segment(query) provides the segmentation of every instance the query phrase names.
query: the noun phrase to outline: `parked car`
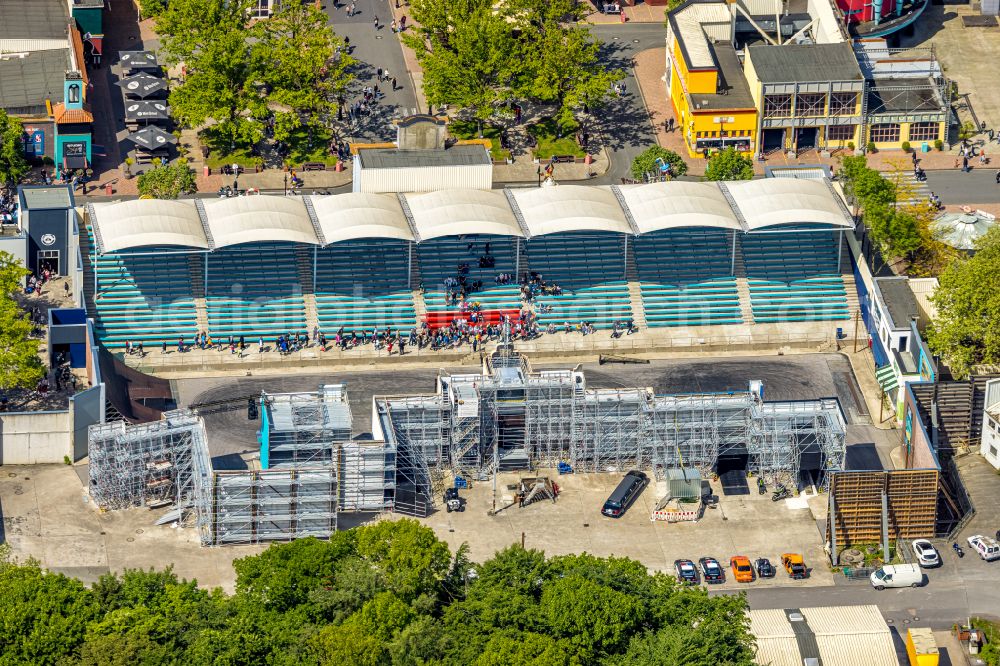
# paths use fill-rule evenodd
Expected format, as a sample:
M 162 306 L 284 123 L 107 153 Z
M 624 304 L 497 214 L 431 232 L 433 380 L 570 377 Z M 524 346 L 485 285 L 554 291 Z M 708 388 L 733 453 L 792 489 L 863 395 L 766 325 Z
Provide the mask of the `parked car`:
M 699 563 L 703 580 L 708 584 L 725 583 L 725 573 L 718 561 L 712 557 L 703 557 L 699 559 Z
M 974 549 L 984 561 L 992 561 L 1000 558 L 1000 546 L 993 538 L 981 535 L 975 535 L 968 537 L 967 542 Z
M 674 563 L 676 574 L 679 581 L 686 584 L 698 584 L 699 580 L 699 575 L 694 563 L 690 560 L 684 559 L 677 559 Z
M 939 554 L 933 545 L 926 539 L 917 539 L 912 542 L 912 549 L 917 559 L 917 563 L 922 567 L 935 567 L 942 563 Z
M 730 565 L 734 578 L 735 582 L 753 582 L 754 578 L 754 571 L 750 561 L 746 556 L 738 555 L 731 558 Z
M 758 558 L 755 563 L 758 577 L 763 578 L 773 578 L 776 574 L 776 570 L 768 558 Z
M 781 555 L 781 560 L 782 564 L 789 576 L 793 579 L 804 579 L 808 577 L 808 570 L 801 555 L 794 553 L 786 553 Z
M 885 565 L 873 572 L 870 577 L 871 584 L 877 590 L 882 590 L 886 588 L 913 587 L 919 587 L 923 581 L 923 574 L 917 564 L 901 564 L 899 565 Z
M 618 518 L 624 514 L 648 483 L 648 478 L 642 471 L 630 470 L 609 497 L 602 508 L 602 514 L 609 517 Z

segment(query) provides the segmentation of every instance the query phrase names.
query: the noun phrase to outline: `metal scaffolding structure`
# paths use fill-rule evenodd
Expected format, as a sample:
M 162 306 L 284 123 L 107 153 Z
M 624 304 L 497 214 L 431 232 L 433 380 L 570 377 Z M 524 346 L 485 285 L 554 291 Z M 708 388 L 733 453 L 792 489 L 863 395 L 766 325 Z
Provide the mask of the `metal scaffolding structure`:
M 398 451 L 401 468 L 414 468 L 400 476 L 433 476 L 437 464 L 456 474 L 485 478 L 497 471 L 570 463 L 579 472 L 621 471 L 632 468 L 651 469 L 659 479 L 670 469 L 693 468 L 707 476 L 715 470 L 721 456 L 745 460 L 745 468 L 774 481 L 797 483 L 804 456 L 808 458 L 805 469 L 819 473 L 843 467 L 846 425 L 836 400 L 764 403 L 759 383 L 753 382 L 746 391 L 712 394 L 655 395 L 649 388 L 587 389 L 583 372 L 568 370 L 533 372 L 525 358 L 500 351 L 484 363 L 482 374 L 439 375 L 436 395 L 374 398 L 374 407 L 389 448 Z
M 172 504 L 184 506 L 191 502 L 195 491 L 193 476 L 193 449 L 204 445 L 204 425 L 200 417 L 187 410 L 166 412 L 162 421 L 129 427 L 124 421 L 92 425 L 88 431 L 89 456 L 90 494 L 96 504 L 103 509 L 120 509 L 143 506 L 157 507 Z
M 321 385 L 316 393 L 291 393 L 273 394 L 263 393 L 260 400 L 261 404 L 262 426 L 260 431 L 261 465 L 265 470 L 332 464 L 335 442 L 350 441 L 352 433 L 352 415 L 344 384 Z

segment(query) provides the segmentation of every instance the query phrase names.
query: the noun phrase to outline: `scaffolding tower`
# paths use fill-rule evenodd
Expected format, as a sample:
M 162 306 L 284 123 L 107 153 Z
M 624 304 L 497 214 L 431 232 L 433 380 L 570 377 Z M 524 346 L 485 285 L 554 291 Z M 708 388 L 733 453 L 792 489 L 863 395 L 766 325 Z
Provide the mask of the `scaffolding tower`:
M 316 393 L 302 393 L 262 394 L 261 399 L 262 426 L 260 431 L 261 465 L 265 470 L 332 464 L 335 442 L 351 440 L 352 431 L 352 415 L 344 384 L 321 385 Z
M 204 445 L 204 424 L 201 418 L 189 410 L 178 410 L 165 413 L 162 421 L 133 426 L 128 425 L 123 421 L 92 425 L 88 431 L 90 494 L 96 505 L 104 509 L 120 509 L 143 506 L 158 507 L 170 505 L 187 506 L 192 502 L 195 491 L 193 475 L 193 450 Z

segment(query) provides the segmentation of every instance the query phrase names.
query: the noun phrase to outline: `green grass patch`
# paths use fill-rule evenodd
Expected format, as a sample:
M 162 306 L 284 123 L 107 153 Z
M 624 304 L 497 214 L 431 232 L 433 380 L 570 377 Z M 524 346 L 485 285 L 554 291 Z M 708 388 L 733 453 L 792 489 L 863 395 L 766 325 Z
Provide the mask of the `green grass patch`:
M 293 133 L 289 141 L 289 155 L 287 160 L 292 166 L 299 168 L 304 163 L 311 162 L 322 163 L 329 167 L 335 166 L 338 158 L 330 152 L 329 147 L 332 135 L 327 132 L 313 131 L 311 138 L 306 129 L 302 128 Z
M 252 154 L 252 148 L 246 148 L 238 147 L 230 151 L 222 139 L 221 141 L 210 128 L 199 133 L 199 140 L 202 146 L 209 149 L 209 155 L 204 159 L 205 164 L 213 169 L 218 169 L 225 165 L 238 164 L 245 169 L 249 170 L 253 168 L 258 158 Z
M 972 617 L 971 622 L 973 628 L 983 631 L 986 640 L 979 656 L 988 666 L 1000 666 L 1000 625 L 996 622 L 977 617 Z
M 557 125 L 553 119 L 549 118 L 527 127 L 527 132 L 533 136 L 537 142 L 537 146 L 534 150 L 535 156 L 541 160 L 548 159 L 554 155 L 572 155 L 576 157 L 584 157 L 586 153 L 577 142 L 575 136 L 578 126 L 568 127 L 564 126 L 561 130 L 562 137 L 557 138 Z
M 483 125 L 482 137 L 479 136 L 479 127 L 477 121 L 453 121 L 448 127 L 450 133 L 455 139 L 468 140 L 483 138 L 491 140 L 491 156 L 494 161 L 504 161 L 511 158 L 511 152 L 501 147 L 501 128 L 488 124 Z

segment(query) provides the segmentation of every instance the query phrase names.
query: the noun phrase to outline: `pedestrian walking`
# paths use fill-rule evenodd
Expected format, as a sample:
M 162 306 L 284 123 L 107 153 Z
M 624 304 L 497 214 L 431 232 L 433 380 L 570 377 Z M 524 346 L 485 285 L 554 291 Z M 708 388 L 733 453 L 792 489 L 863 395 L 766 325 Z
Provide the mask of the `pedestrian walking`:
M 380 29 L 379 20 L 377 16 L 376 15 L 373 19 L 374 29 L 375 27 L 376 32 Z
M 1000 185 L 1000 170 L 997 170 L 995 177 L 996 184 Z
M 382 79 L 383 71 L 381 67 L 380 67 L 378 68 L 377 69 L 377 80 L 381 81 Z
M 962 157 L 962 172 L 966 172 L 970 171 L 968 166 L 969 160 L 967 156 Z
M 400 32 L 401 32 L 405 31 L 406 27 L 407 17 L 403 15 L 400 20 Z
M 394 76 L 392 79 L 392 89 L 393 91 L 397 90 L 397 80 Z
M 391 23 L 391 30 L 393 34 L 397 34 L 397 24 L 395 19 L 393 19 Z
M 352 18 L 355 13 L 356 9 L 356 4 L 353 2 L 349 5 L 348 10 L 348 16 Z

